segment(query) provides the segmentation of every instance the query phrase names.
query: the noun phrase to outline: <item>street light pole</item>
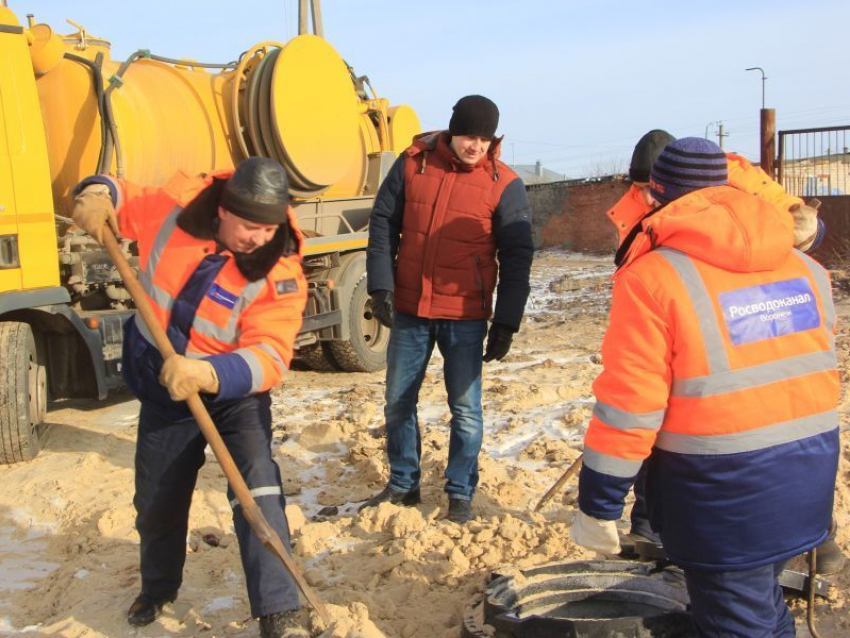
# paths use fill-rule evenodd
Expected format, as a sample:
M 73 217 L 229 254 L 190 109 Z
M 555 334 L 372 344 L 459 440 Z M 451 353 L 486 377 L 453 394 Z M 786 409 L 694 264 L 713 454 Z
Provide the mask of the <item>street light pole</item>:
M 752 71 L 756 70 L 760 72 L 762 77 L 762 107 L 760 113 L 760 164 L 762 168 L 768 175 L 773 176 L 774 172 L 775 152 L 775 109 L 765 109 L 765 85 L 766 77 L 764 71 L 761 67 L 753 67 L 745 69 L 747 71 Z
M 752 67 L 744 70 L 747 71 L 753 71 L 757 70 L 761 72 L 762 80 L 762 109 L 766 108 L 765 107 L 765 83 L 767 78 L 765 75 L 764 70 L 760 67 Z

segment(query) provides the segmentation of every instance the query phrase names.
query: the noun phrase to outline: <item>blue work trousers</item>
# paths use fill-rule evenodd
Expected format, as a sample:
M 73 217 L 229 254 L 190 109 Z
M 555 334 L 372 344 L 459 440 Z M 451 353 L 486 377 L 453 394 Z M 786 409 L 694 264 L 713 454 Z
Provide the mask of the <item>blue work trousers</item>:
M 795 637 L 794 619 L 785 602 L 778 578 L 784 568 L 784 562 L 752 569 L 740 571 L 711 571 L 685 567 L 684 572 L 691 603 L 691 614 L 699 638 L 791 638 Z
M 649 521 L 646 492 L 647 462 L 644 461 L 636 477 L 634 484 L 634 498 L 635 498 L 630 517 L 631 525 L 630 533 L 639 535 L 648 540 L 656 543 L 660 543 L 660 537 L 652 528 Z
M 198 472 L 204 463 L 206 442 L 193 418 L 174 419 L 174 413 L 153 402 L 142 401 L 135 461 L 135 492 L 136 523 L 140 538 L 142 593 L 158 599 L 174 599 L 181 584 L 186 552 L 189 511 Z M 221 404 L 207 403 L 212 419 L 264 516 L 283 541 L 287 551 L 291 551 L 280 472 L 271 455 L 271 418 L 269 393 L 261 393 Z M 228 498 L 231 504 L 252 615 L 256 617 L 299 608 L 297 586 L 278 558 L 259 541 L 247 522 L 232 491 L 228 486 Z
M 451 497 L 471 500 L 478 482 L 478 458 L 482 443 L 483 427 L 481 398 L 483 345 L 486 332 L 486 320 L 431 320 L 397 312 L 388 347 L 387 364 L 385 417 L 387 434 L 387 448 L 391 471 L 389 487 L 399 491 L 408 491 L 420 485 L 421 442 L 417 409 L 419 393 L 435 343 L 444 358 L 443 370 L 451 415 L 449 453 L 445 475 L 446 481 L 445 490 Z

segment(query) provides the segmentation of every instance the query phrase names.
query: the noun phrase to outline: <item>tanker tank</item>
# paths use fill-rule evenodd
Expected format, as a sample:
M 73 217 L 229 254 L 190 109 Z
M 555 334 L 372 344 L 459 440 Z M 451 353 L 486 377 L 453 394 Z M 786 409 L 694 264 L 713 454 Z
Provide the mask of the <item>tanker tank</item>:
M 76 34 L 59 36 L 46 24 L 30 25 L 31 55 L 47 138 L 54 200 L 61 215 L 70 214 L 70 192 L 82 177 L 102 171 L 145 185 L 161 185 L 177 170 L 200 174 L 230 168 L 247 156 L 259 155 L 278 160 L 287 169 L 294 197 L 305 200 L 374 196 L 377 184 L 368 182 L 371 159 L 386 153 L 399 154 L 421 129 L 415 111 L 406 105 L 394 105 L 374 92 L 365 77 L 358 77 L 329 43 L 317 35 L 302 34 L 285 43 L 271 42 L 259 43 L 230 64 L 213 65 L 187 60 L 171 60 L 140 50 L 121 63 L 111 59 L 109 41 L 91 36 L 81 26 Z

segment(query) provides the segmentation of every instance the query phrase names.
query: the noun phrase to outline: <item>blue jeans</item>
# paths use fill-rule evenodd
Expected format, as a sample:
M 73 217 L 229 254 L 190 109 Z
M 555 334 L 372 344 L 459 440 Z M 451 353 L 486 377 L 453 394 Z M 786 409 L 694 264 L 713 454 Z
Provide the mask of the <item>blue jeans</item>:
M 711 571 L 685 567 L 684 572 L 691 601 L 691 615 L 699 638 L 791 638 L 795 637 L 794 619 L 785 602 L 778 578 L 784 568 L 784 562 L 742 571 Z
M 433 349 L 437 345 L 444 359 L 443 369 L 449 405 L 452 416 L 445 491 L 453 498 L 471 499 L 478 482 L 478 459 L 483 437 L 483 426 L 481 397 L 483 344 L 486 332 L 486 320 L 431 320 L 397 312 L 388 347 L 385 416 L 387 435 L 387 448 L 391 471 L 389 488 L 400 491 L 408 491 L 419 486 L 420 478 L 421 441 L 417 411 L 418 396 Z

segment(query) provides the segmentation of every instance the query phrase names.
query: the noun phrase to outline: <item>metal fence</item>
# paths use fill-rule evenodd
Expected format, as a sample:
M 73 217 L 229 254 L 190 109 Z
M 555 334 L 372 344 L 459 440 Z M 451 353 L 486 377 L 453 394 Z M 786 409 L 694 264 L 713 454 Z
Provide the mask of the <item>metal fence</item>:
M 801 197 L 822 197 L 850 195 L 850 126 L 833 127 L 778 131 L 778 179 L 788 193 Z

